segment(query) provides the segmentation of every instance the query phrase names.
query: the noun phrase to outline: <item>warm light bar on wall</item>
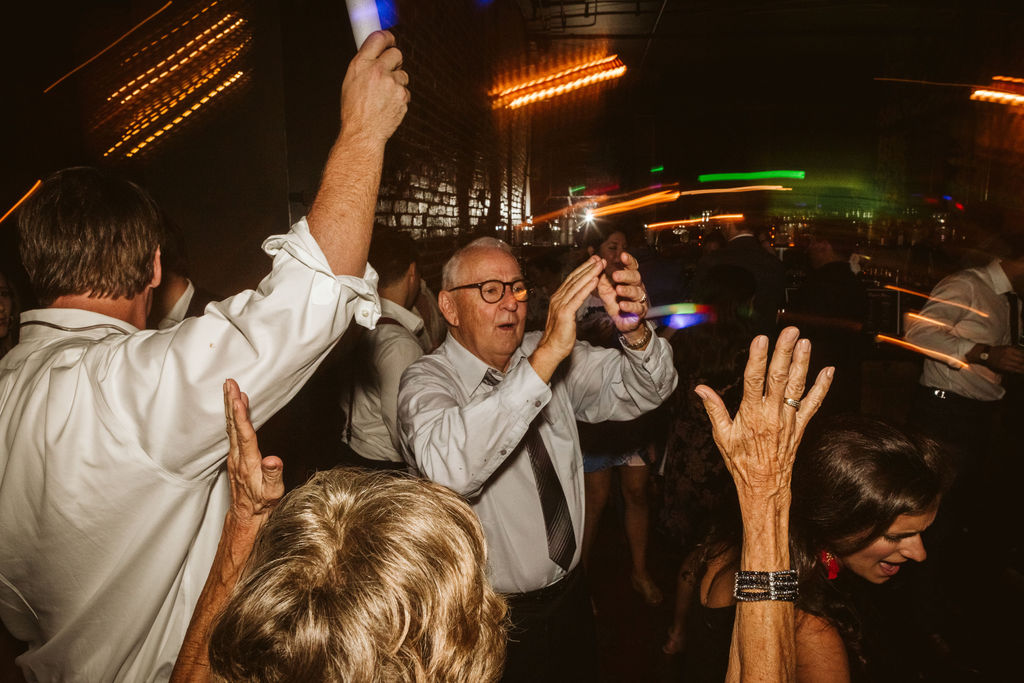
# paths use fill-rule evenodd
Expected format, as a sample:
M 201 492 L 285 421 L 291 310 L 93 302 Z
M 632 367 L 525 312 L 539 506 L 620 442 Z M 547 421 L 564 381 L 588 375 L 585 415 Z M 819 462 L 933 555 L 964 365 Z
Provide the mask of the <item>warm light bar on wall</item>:
M 513 109 L 568 93 L 601 82 L 620 77 L 625 73 L 626 67 L 615 54 L 607 57 L 577 65 L 542 77 L 521 83 L 490 93 L 493 99 L 493 107 Z
M 970 98 L 972 100 L 990 102 L 1015 106 L 1024 106 L 1024 95 L 1020 95 L 1008 92 L 985 89 L 977 89 L 972 92 Z
M 799 170 L 769 170 L 771 171 L 727 173 L 718 173 L 702 174 L 698 176 L 698 182 L 733 181 L 739 181 L 756 180 L 774 178 L 797 179 L 805 179 L 805 171 Z

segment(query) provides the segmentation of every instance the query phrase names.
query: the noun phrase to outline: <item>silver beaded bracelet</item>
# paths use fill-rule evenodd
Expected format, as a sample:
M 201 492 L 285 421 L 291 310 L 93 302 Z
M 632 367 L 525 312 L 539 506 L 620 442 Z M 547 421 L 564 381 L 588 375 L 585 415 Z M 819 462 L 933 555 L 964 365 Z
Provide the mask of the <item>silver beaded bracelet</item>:
M 795 602 L 798 595 L 798 580 L 797 571 L 787 570 L 770 572 L 758 571 L 737 571 L 735 578 L 734 591 L 733 595 L 739 601 L 749 602 L 756 601 L 782 601 Z
M 644 337 L 638 342 L 631 344 L 623 334 L 619 334 L 620 343 L 627 348 L 634 350 L 639 350 L 649 343 L 653 337 L 653 333 L 650 326 L 645 322 L 640 323 L 644 327 L 645 331 Z

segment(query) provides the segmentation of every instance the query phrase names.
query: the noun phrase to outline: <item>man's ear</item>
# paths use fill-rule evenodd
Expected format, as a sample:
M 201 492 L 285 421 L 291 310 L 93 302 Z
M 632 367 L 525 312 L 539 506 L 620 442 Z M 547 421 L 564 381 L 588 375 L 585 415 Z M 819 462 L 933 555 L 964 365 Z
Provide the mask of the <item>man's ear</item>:
M 450 292 L 445 290 L 441 290 L 438 295 L 438 304 L 441 312 L 448 324 L 453 327 L 458 327 L 459 321 L 457 307 Z
M 159 245 L 155 252 L 153 266 L 153 278 L 149 285 L 152 289 L 158 287 L 162 280 L 161 257 Z

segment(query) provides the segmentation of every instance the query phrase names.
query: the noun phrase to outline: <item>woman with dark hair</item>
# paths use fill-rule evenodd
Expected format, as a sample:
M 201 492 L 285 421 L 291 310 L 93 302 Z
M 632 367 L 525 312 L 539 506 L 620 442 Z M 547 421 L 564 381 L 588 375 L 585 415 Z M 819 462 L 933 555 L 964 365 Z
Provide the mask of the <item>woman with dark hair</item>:
M 648 499 L 649 465 L 654 455 L 653 431 L 655 422 L 660 419 L 657 411 L 631 421 L 621 422 L 611 421 L 594 424 L 577 422 L 583 456 L 585 493 L 585 521 L 582 548 L 583 562 L 589 563 L 597 528 L 611 491 L 613 468 L 618 471 L 624 504 L 625 530 L 632 561 L 631 584 L 649 606 L 659 604 L 663 599 L 663 594 L 650 575 L 647 566 L 647 551 L 649 528 L 649 504 Z M 577 338 L 593 345 L 608 348 L 620 348 L 619 334 L 595 289 L 577 312 Z M 608 263 L 603 277 L 611 279 L 612 273 L 625 267 L 623 259 L 627 245 L 626 234 L 618 228 L 593 224 L 585 235 L 584 242 L 588 256 L 598 255 Z
M 896 575 L 907 561 L 922 562 L 927 555 L 920 535 L 933 522 L 942 496 L 951 482 L 952 472 L 947 455 L 932 440 L 905 432 L 877 419 L 858 415 L 845 415 L 820 422 L 800 448 L 793 467 L 789 525 L 791 558 L 798 577 L 798 591 L 795 636 L 797 681 L 822 681 L 875 680 L 868 672 L 871 654 L 866 647 L 857 595 L 865 584 L 883 584 Z M 722 680 L 728 663 L 729 636 L 736 603 L 733 594 L 740 542 L 738 521 L 724 523 L 687 561 L 692 598 L 681 616 L 685 621 L 685 681 Z

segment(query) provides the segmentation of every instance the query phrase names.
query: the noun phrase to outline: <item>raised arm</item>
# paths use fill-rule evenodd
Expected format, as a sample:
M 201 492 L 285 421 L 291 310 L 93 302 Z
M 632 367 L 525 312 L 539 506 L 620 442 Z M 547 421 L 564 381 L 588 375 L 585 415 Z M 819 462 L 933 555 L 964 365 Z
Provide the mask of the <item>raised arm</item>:
M 796 451 L 808 422 L 819 407 L 831 383 L 833 368 L 824 368 L 807 396 L 802 399 L 810 353 L 810 341 L 798 340 L 799 330 L 789 327 L 781 333 L 766 376 L 768 338 L 761 335 L 753 340 L 744 376 L 744 396 L 735 418 L 731 420 L 722 400 L 713 389 L 702 385 L 695 389 L 703 401 L 712 425 L 715 440 L 736 485 L 743 525 L 743 543 L 739 572 L 778 572 L 790 570 L 788 527 L 792 468 Z M 776 683 L 796 680 L 795 630 L 795 609 L 791 601 L 738 601 L 727 681 Z
M 248 398 L 230 378 L 224 385 L 225 415 L 230 446 L 227 463 L 232 499 L 211 569 L 193 614 L 170 679 L 171 683 L 202 683 L 211 680 L 208 656 L 209 633 L 214 620 L 226 602 L 243 569 L 260 530 L 284 492 L 281 460 L 275 456 L 262 457 L 258 447 L 256 435 L 248 416 Z
M 365 269 L 382 167 L 385 144 L 404 117 L 409 100 L 408 76 L 402 69 L 402 56 L 390 31 L 379 31 L 370 35 L 350 63 L 342 88 L 341 103 L 341 131 L 329 154 L 319 189 L 307 218 L 310 229 L 335 274 L 361 277 Z

